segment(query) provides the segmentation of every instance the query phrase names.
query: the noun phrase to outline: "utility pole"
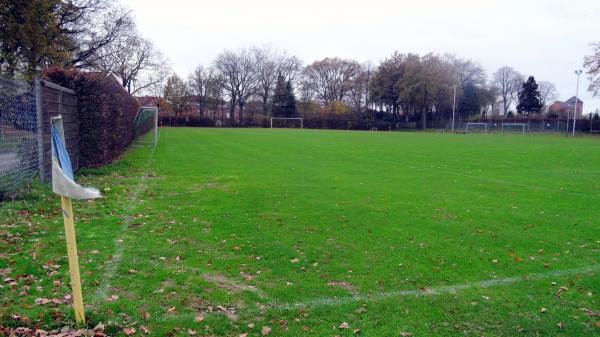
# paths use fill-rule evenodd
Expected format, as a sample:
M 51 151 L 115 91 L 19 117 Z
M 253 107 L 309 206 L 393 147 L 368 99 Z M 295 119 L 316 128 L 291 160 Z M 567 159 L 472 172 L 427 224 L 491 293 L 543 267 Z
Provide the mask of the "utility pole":
M 582 70 L 575 70 L 575 74 L 577 75 L 577 82 L 575 100 L 575 106 L 573 120 L 573 126 L 572 135 L 575 135 L 576 120 L 577 116 L 578 98 L 578 94 L 579 80 L 581 73 L 582 75 Z
M 452 118 L 452 133 L 454 133 L 455 123 L 455 116 L 456 98 L 456 85 L 453 85 L 453 101 Z

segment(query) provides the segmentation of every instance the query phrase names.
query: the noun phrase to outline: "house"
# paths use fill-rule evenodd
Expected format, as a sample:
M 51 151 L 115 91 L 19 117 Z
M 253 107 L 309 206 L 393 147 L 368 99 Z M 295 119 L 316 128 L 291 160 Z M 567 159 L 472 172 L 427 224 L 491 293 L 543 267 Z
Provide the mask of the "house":
M 576 98 L 574 96 L 565 101 L 566 102 L 560 101 L 556 101 L 548 107 L 548 114 L 555 115 L 564 118 L 568 116 L 573 116 L 573 112 L 575 105 Z M 577 98 L 577 118 L 581 118 L 583 109 L 583 101 Z

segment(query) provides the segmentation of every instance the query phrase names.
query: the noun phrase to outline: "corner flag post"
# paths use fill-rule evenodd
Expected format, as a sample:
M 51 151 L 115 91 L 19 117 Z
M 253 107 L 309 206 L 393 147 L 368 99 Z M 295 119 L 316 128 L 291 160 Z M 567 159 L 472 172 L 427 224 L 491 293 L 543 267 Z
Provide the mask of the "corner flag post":
M 71 198 L 61 195 L 61 203 L 65 229 L 65 233 L 66 241 L 72 292 L 73 294 L 73 304 L 76 322 L 81 323 L 85 323 L 85 317 L 83 304 L 83 300 L 78 259 L 74 221 Z
M 52 170 L 52 182 L 53 192 L 61 196 L 61 207 L 63 215 L 64 224 L 72 292 L 73 304 L 75 315 L 76 323 L 85 323 L 85 318 L 77 249 L 76 240 L 76 235 L 74 223 L 74 217 L 71 199 L 93 199 L 101 197 L 100 193 L 97 189 L 82 187 L 74 181 L 74 177 L 70 159 L 66 148 L 62 117 L 51 117 Z

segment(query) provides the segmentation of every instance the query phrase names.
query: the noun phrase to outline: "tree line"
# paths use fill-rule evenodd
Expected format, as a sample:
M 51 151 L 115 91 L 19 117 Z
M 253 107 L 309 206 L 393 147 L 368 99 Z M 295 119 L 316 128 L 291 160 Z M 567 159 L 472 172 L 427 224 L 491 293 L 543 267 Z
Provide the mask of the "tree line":
M 553 83 L 545 81 L 536 82 L 533 76 L 526 77 L 511 67 L 501 67 L 489 78 L 480 64 L 475 61 L 448 54 L 430 54 L 423 55 L 395 52 L 375 66 L 370 63 L 361 63 L 356 60 L 329 57 L 304 65 L 299 58 L 269 47 L 253 47 L 221 52 L 208 66 L 199 65 L 186 80 L 175 74 L 168 78 L 163 94 L 169 110 L 177 116 L 195 107 L 201 115 L 221 116 L 225 105 L 233 123 L 244 124 L 246 119 L 270 116 L 290 117 L 299 115 L 305 117 L 330 115 L 345 118 L 374 119 L 381 115 L 393 122 L 419 120 L 424 128 L 427 120 L 447 118 L 453 110 L 467 118 L 476 115 L 484 117 L 490 114 L 538 114 L 559 95 Z M 254 103 L 252 111 L 246 111 L 249 103 Z

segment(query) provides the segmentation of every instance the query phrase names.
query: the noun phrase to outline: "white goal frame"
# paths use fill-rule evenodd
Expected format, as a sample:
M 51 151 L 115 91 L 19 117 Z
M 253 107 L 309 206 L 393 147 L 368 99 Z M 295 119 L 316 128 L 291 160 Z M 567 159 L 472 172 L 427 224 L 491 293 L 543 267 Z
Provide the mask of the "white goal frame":
M 476 125 L 483 125 L 484 127 L 484 133 L 488 134 L 488 123 L 483 123 L 479 122 L 477 123 L 466 123 L 465 132 L 465 133 L 469 133 L 469 126 Z
M 270 128 L 273 128 L 273 120 L 300 120 L 300 128 L 303 129 L 303 118 L 291 118 L 275 117 L 271 117 L 270 122 Z
M 157 147 L 158 137 L 158 107 L 152 106 L 143 106 L 138 109 L 138 111 L 134 119 L 134 126 L 132 127 L 135 127 L 135 122 L 142 111 L 143 110 L 151 110 L 154 112 L 153 115 L 153 126 L 154 130 L 153 135 L 153 147 Z
M 529 128 L 528 124 L 524 123 L 502 123 L 501 127 L 501 131 L 503 134 L 504 130 L 504 126 L 520 126 L 522 127 L 522 131 L 523 135 L 526 131 L 526 127 L 528 131 L 528 127 Z

